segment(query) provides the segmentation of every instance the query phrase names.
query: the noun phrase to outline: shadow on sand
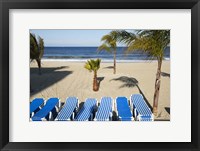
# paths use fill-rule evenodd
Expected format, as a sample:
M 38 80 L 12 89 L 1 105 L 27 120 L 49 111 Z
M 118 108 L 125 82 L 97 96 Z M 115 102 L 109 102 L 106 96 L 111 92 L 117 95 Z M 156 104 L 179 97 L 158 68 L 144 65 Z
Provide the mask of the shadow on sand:
M 140 88 L 138 84 L 139 83 L 137 79 L 133 78 L 134 77 L 121 76 L 121 77 L 110 80 L 111 81 L 115 80 L 113 81 L 119 81 L 123 83 L 119 88 L 123 88 L 126 87 L 130 88 L 133 87 L 137 87 L 139 91 L 139 92 L 143 97 L 145 101 L 151 110 L 153 109 L 151 105 L 149 103 L 147 99 L 144 94 Z
M 30 86 L 31 84 L 30 94 L 31 96 L 45 89 L 61 80 L 67 76 L 73 73 L 72 71 L 63 71 L 60 69 L 69 68 L 66 66 L 62 66 L 60 67 L 46 68 L 42 68 L 42 73 L 40 76 L 38 73 L 38 68 L 30 68 Z M 60 70 L 62 71 L 59 71 Z
M 104 69 L 113 69 L 115 67 L 111 66 L 107 66 L 109 67 L 104 67 Z
M 127 88 L 138 86 L 138 82 L 137 79 L 133 78 L 134 77 L 121 76 L 121 77 L 110 80 L 111 81 L 115 80 L 113 81 L 119 81 L 123 83 L 119 88 L 129 87 Z
M 53 72 L 57 70 L 64 69 L 66 69 L 70 67 L 68 66 L 59 66 L 61 67 L 57 67 L 45 68 L 41 68 L 41 75 L 48 74 Z M 39 76 L 38 69 L 37 67 L 31 67 L 30 69 L 30 73 L 33 74 L 38 74 Z
M 98 90 L 100 88 L 100 84 L 104 79 L 104 77 L 99 77 L 97 78 L 98 86 Z
M 165 77 L 169 77 L 170 79 L 170 74 L 169 73 L 161 72 L 161 76 Z

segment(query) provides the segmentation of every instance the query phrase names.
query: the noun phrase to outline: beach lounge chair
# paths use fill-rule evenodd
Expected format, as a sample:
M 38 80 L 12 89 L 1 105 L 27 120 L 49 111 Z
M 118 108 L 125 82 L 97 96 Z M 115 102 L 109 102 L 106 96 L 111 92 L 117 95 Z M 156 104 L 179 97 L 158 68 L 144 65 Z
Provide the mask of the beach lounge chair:
M 31 117 L 43 107 L 44 103 L 44 99 L 42 98 L 36 98 L 33 100 L 32 101 L 30 104 L 30 117 Z
M 93 98 L 87 98 L 83 106 L 78 113 L 75 118 L 75 121 L 85 121 L 92 120 L 93 118 L 95 108 L 96 110 L 97 104 L 97 100 Z
M 99 106 L 97 111 L 96 114 L 94 121 L 107 121 L 112 120 L 112 117 L 113 105 L 114 107 L 113 103 L 113 99 L 110 97 L 102 97 L 100 102 L 100 106 Z
M 128 103 L 128 99 L 125 97 L 117 97 L 116 100 L 116 109 L 118 117 L 120 121 L 130 121 L 134 120 L 133 117 L 131 110 Z
M 74 119 L 74 112 L 77 110 L 78 106 L 78 99 L 75 97 L 68 97 L 66 100 L 65 104 L 62 108 L 61 110 L 58 114 L 58 115 L 55 120 L 58 121 L 69 121 Z
M 31 118 L 33 122 L 34 121 L 38 121 L 49 120 L 53 120 L 54 116 L 53 115 L 57 113 L 59 111 L 61 104 L 60 105 L 60 100 L 57 98 L 52 98 L 48 99 L 43 108 L 39 111 Z
M 132 108 L 133 106 L 135 116 L 136 118 L 136 120 L 143 121 L 153 121 L 154 119 L 154 117 L 152 113 L 150 108 L 148 106 L 143 98 L 144 97 L 140 94 L 133 94 L 135 95 L 131 95 L 130 101 Z

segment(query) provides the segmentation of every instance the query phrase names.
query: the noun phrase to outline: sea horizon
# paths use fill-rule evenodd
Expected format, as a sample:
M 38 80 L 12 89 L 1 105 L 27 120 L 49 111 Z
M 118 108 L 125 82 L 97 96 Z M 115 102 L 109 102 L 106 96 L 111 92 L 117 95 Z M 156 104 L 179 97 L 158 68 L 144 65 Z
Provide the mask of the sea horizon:
M 83 62 L 90 59 L 94 59 L 98 58 L 102 60 L 102 62 L 112 62 L 113 60 L 113 54 L 105 51 L 98 51 L 98 47 L 90 46 L 87 47 L 83 46 L 63 47 L 55 47 L 57 46 L 49 47 L 49 46 L 44 48 L 44 54 L 42 58 L 43 61 L 47 60 L 48 61 L 52 60 L 53 61 L 58 61 L 58 60 L 62 61 Z M 117 47 L 117 53 L 116 58 L 117 62 L 143 62 L 149 60 L 157 60 L 149 57 L 148 54 L 145 53 L 140 51 L 135 51 L 131 53 L 125 53 L 126 47 Z M 164 53 L 164 60 L 170 60 L 170 47 L 167 47 Z
M 78 62 L 76 63 L 81 62 L 85 62 L 90 59 L 49 59 L 49 58 L 47 59 L 43 58 L 42 61 L 45 62 Z M 157 62 L 157 60 L 116 60 L 117 63 L 140 63 L 149 62 L 147 63 L 153 62 Z M 104 63 L 113 63 L 113 59 L 111 60 L 109 60 L 101 59 L 101 62 Z M 170 61 L 170 58 L 164 58 L 163 61 Z

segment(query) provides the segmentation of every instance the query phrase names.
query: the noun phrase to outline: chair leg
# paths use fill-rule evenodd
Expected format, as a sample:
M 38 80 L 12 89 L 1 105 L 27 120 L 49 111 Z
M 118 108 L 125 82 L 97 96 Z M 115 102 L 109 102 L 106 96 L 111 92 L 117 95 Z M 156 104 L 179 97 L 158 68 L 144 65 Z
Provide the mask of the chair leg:
M 135 119 L 137 122 L 138 118 L 137 111 L 138 110 L 134 109 Z
M 110 112 L 109 121 L 112 121 L 112 116 L 113 116 L 112 112 Z
M 74 120 L 75 114 L 73 111 L 72 116 L 72 122 Z
M 49 114 L 49 121 L 53 121 L 53 115 L 51 111 Z
M 32 112 L 31 117 L 35 116 L 34 115 L 34 112 Z
M 93 119 L 93 113 L 91 113 L 90 117 L 90 121 L 94 120 Z

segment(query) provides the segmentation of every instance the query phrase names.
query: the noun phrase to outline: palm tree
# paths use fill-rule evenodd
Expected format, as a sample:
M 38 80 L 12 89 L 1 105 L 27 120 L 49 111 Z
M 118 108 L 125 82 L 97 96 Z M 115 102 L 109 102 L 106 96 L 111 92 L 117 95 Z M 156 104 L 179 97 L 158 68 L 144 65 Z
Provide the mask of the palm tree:
M 37 40 L 35 36 L 35 35 L 30 33 L 30 60 L 33 61 L 35 59 L 38 65 L 39 69 L 39 74 L 41 74 L 41 59 L 44 53 L 44 43 L 43 39 L 39 36 L 38 38 L 38 42 Z
M 85 68 L 91 72 L 93 71 L 94 72 L 93 85 L 93 89 L 94 91 L 98 91 L 99 87 L 97 81 L 97 72 L 100 67 L 100 65 L 101 59 L 91 60 L 93 59 L 89 60 L 85 63 L 84 69 Z
M 101 41 L 103 41 L 103 44 L 98 47 L 99 52 L 100 51 L 104 50 L 110 53 L 113 53 L 114 64 L 113 67 L 113 72 L 115 75 L 116 71 L 116 55 L 117 51 L 116 53 L 117 49 L 116 51 L 117 47 L 117 41 L 115 33 L 111 32 L 109 34 L 105 35 L 101 38 Z
M 157 116 L 158 108 L 157 110 L 158 106 L 159 93 L 161 81 L 161 70 L 162 62 L 164 55 L 164 51 L 170 42 L 170 31 L 168 30 L 141 30 L 137 31 L 137 35 L 131 34 L 130 32 L 130 36 L 128 35 L 126 31 L 123 30 L 118 32 L 118 40 L 127 44 L 128 48 L 127 47 L 128 52 L 136 51 L 139 50 L 144 52 L 148 54 L 150 59 L 157 59 L 158 63 L 157 71 L 156 75 L 155 86 L 154 98 L 153 103 L 153 112 L 155 116 Z M 121 32 L 121 37 L 120 35 Z

